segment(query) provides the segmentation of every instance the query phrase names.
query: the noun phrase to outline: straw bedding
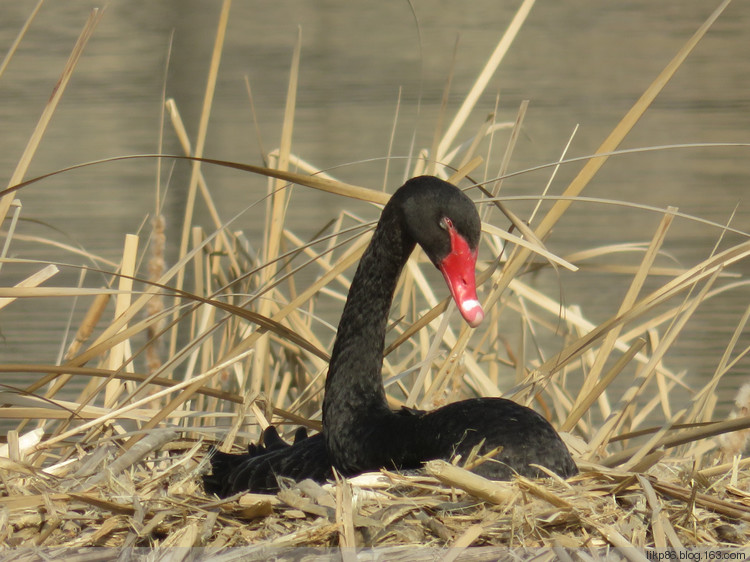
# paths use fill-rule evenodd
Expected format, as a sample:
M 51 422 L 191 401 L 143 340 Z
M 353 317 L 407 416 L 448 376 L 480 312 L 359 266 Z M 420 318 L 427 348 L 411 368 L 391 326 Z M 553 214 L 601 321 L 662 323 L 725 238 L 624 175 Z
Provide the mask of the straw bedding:
M 435 548 L 476 546 L 585 548 L 638 547 L 734 546 L 747 544 L 750 506 L 747 471 L 726 467 L 726 473 L 690 476 L 690 467 L 664 459 L 647 474 L 583 466 L 582 474 L 566 482 L 555 478 L 533 481 L 521 478 L 511 482 L 491 482 L 441 460 L 428 465 L 425 475 L 371 474 L 322 486 L 310 481 L 291 483 L 276 495 L 247 494 L 221 501 L 206 497 L 198 484 L 203 456 L 199 442 L 174 440 L 175 434 L 160 433 L 141 452 L 146 456 L 128 467 L 116 466 L 115 448 L 102 445 L 67 465 L 63 475 L 51 476 L 10 461 L 3 462 L 4 487 L 2 543 L 7 546 L 81 547 L 194 546 L 221 548 L 249 546 L 282 550 L 287 548 L 345 546 L 390 547 L 416 544 Z

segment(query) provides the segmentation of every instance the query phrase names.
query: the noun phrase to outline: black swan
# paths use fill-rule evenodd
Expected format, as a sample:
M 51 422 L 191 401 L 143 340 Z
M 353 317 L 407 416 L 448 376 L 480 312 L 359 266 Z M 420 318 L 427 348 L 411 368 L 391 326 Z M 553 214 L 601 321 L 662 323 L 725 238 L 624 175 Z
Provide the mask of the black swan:
M 248 454 L 238 455 L 216 452 L 211 455 L 212 474 L 204 476 L 205 491 L 225 496 L 244 490 L 269 491 L 278 490 L 277 476 L 324 481 L 332 477 L 332 466 L 347 477 L 378 468 L 412 469 L 431 459 L 451 459 L 459 454 L 465 459 L 478 445 L 480 455 L 501 448 L 492 457 L 472 470 L 491 479 L 504 480 L 516 474 L 536 477 L 544 474 L 532 465 L 541 465 L 565 478 L 577 473 L 577 468 L 558 434 L 542 416 L 526 407 L 502 398 L 476 398 L 453 403 L 431 412 L 406 409 L 392 411 L 387 404 L 381 372 L 388 313 L 399 276 L 415 245 L 419 244 L 436 267 L 441 270 L 464 319 L 474 328 L 483 320 L 483 311 L 477 299 L 474 274 L 480 231 L 480 220 L 473 202 L 458 188 L 435 177 L 423 176 L 408 180 L 390 199 L 356 271 L 339 324 L 325 386 L 322 433 L 309 437 L 301 427 L 291 446 L 282 440 L 271 426 L 263 433 L 263 445 L 251 445 Z

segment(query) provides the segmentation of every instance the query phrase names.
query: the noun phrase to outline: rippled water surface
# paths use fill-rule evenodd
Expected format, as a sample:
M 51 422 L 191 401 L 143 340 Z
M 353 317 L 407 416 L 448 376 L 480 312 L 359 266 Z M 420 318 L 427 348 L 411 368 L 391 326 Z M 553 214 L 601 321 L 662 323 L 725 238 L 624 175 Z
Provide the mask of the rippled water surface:
M 347 182 L 381 188 L 394 117 L 398 113 L 387 185 L 390 190 L 401 184 L 410 148 L 430 147 L 445 82 L 453 64 L 454 72 L 447 114 L 452 118 L 520 4 L 482 0 L 466 3 L 413 0 L 414 14 L 407 2 L 390 0 L 374 3 L 276 1 L 233 3 L 205 148 L 205 156 L 260 164 L 260 153 L 278 147 L 292 50 L 298 33 L 303 37 L 293 152 Z M 589 155 L 712 10 L 714 3 L 702 0 L 651 2 L 538 1 L 458 140 L 468 139 L 498 103 L 498 121 L 514 121 L 522 99 L 531 101 L 509 169 L 515 171 L 557 160 L 577 124 L 569 155 Z M 176 101 L 191 137 L 195 139 L 220 5 L 219 1 L 112 1 L 88 46 L 31 165 L 29 176 L 109 156 L 157 152 L 159 146 L 162 88 Z M 722 15 L 625 141 L 628 148 L 689 143 L 750 143 L 750 59 L 747 55 L 750 6 L 737 1 Z M 28 187 L 17 195 L 24 206 L 18 232 L 80 246 L 106 260 L 118 262 L 125 233 L 135 232 L 154 209 L 157 162 L 141 160 L 101 165 L 63 174 Z M 611 159 L 583 194 L 659 207 L 676 206 L 683 212 L 750 232 L 750 153 L 746 147 L 707 147 L 632 154 Z M 8 181 L 91 7 L 88 1 L 46 2 L 0 81 L 0 170 Z M 687 370 L 695 384 L 711 376 L 750 298 L 748 288 L 737 288 L 714 299 L 692 319 L 667 360 L 674 371 Z M 661 217 L 653 212 L 592 203 L 575 205 L 553 232 L 549 249 L 562 255 L 607 243 L 649 242 Z M 63 344 L 70 300 L 17 301 L 0 312 L 0 353 L 5 361 L 54 362 Z M 590 320 L 599 323 L 615 313 L 631 278 L 586 273 L 539 276 L 533 286 L 556 298 L 562 293 L 567 304 L 579 304 Z M 668 236 L 663 264 L 692 266 L 711 253 L 722 233 L 718 227 L 677 219 Z M 225 221 L 266 193 L 263 178 L 206 166 L 205 175 Z M 348 203 L 324 194 L 297 188 L 289 210 L 291 223 L 301 237 L 310 235 Z M 189 165 L 165 163 L 162 172 L 171 257 L 175 256 Z M 3 2 L 0 52 L 7 51 L 37 1 Z M 91 265 L 78 255 L 18 238 L 10 249 L 13 256 Z M 503 184 L 504 195 L 539 195 L 550 176 L 547 170 L 513 177 Z M 727 403 L 750 372 L 747 360 L 742 360 L 723 381 L 721 400 Z M 263 205 L 239 217 L 235 225 L 252 239 L 261 235 Z M 507 142 L 506 132 L 497 134 L 489 155 L 488 178 L 497 173 Z M 550 193 L 560 193 L 582 164 L 570 164 L 560 169 Z M 32 270 L 5 267 L 0 275 L 2 285 L 13 284 Z M 169 125 L 165 126 L 163 152 L 181 152 Z M 74 284 L 79 271 L 65 268 L 54 283 Z M 256 134 L 245 83 L 250 84 L 260 125 Z M 508 203 L 522 217 L 529 211 L 528 202 Z M 373 208 L 351 204 L 350 208 L 374 219 Z M 728 233 L 719 247 L 740 241 L 743 235 Z M 735 272 L 750 274 L 747 260 Z M 208 218 L 199 215 L 197 221 L 210 228 Z M 746 334 L 737 349 L 750 343 Z

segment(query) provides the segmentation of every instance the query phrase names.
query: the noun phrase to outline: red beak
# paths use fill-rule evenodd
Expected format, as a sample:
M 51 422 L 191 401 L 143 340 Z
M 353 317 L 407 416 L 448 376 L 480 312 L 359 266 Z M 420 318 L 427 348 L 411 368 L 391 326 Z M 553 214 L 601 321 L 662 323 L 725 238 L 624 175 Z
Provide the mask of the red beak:
M 477 254 L 477 250 L 471 250 L 466 240 L 451 227 L 449 231 L 451 236 L 451 251 L 438 266 L 443 275 L 462 316 L 469 325 L 473 328 L 477 327 L 482 321 L 484 316 L 483 310 L 478 300 L 476 292 L 475 269 Z

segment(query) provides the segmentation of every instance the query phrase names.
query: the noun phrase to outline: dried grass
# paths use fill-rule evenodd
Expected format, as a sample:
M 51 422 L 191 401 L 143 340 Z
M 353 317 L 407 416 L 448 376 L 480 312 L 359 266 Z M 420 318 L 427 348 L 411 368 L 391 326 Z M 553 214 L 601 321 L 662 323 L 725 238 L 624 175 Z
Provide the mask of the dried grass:
M 607 246 L 562 259 L 543 247 L 552 228 L 612 153 L 726 4 L 717 11 L 655 80 L 534 230 L 493 199 L 520 232 L 516 237 L 487 222 L 479 277 L 488 316 L 483 333 L 473 338 L 465 325 L 458 331 L 438 315 L 454 305 L 438 300 L 422 272 L 424 259 L 410 262 L 398 290 L 384 370 L 392 406 L 431 406 L 476 393 L 496 396 L 515 375 L 515 386 L 504 395 L 539 407 L 560 428 L 583 472 L 566 482 L 556 477 L 535 481 L 490 482 L 462 468 L 435 460 L 426 466 L 425 475 L 405 475 L 385 472 L 319 486 L 313 482 L 290 483 L 276 495 L 243 494 L 226 500 L 207 497 L 200 486 L 209 444 L 238 451 L 270 423 L 319 429 L 320 403 L 332 330 L 320 318 L 325 299 L 344 300 L 352 266 L 363 252 L 372 224 L 346 213 L 321 226 L 320 235 L 307 243 L 296 236 L 284 213 L 291 200 L 290 182 L 382 205 L 388 198 L 383 192 L 346 184 L 327 174 L 287 172 L 290 162 L 306 172 L 319 171 L 291 152 L 299 42 L 295 51 L 280 151 L 268 155 L 272 168 L 200 158 L 230 3 L 224 3 L 197 142 L 192 143 L 173 100 L 165 101 L 175 135 L 192 161 L 191 200 L 182 226 L 181 255 L 172 267 L 164 265 L 165 224 L 157 213 L 149 248 L 135 235 L 126 239 L 121 263 L 103 272 L 109 280 L 107 288 L 37 286 L 57 273 L 57 267 L 40 263 L 39 272 L 15 286 L 0 288 L 0 309 L 18 298 L 80 297 L 89 303 L 83 319 L 60 364 L 0 364 L 0 373 L 35 373 L 40 377 L 25 388 L 3 387 L 1 417 L 19 422 L 0 449 L 0 545 L 62 547 L 200 546 L 220 550 L 239 545 L 254 545 L 250 555 L 304 546 L 376 546 L 395 556 L 402 545 L 451 548 L 446 559 L 454 559 L 467 546 L 610 548 L 748 544 L 750 522 L 750 476 L 740 457 L 750 423 L 746 394 L 728 421 L 715 418 L 716 388 L 723 376 L 750 350 L 736 348 L 750 309 L 740 319 L 713 378 L 694 394 L 690 405 L 670 403 L 670 390 L 685 383 L 663 359 L 691 316 L 716 291 L 747 285 L 735 276 L 718 290 L 728 267 L 750 256 L 750 241 L 726 248 L 687 270 L 666 269 L 656 264 L 676 212 L 666 208 L 637 268 L 624 268 L 616 260 L 623 247 Z M 593 326 L 576 307 L 564 306 L 527 285 L 520 275 L 540 262 L 575 269 L 587 258 L 610 259 L 604 267 L 633 275 L 615 317 Z M 267 234 L 259 248 L 228 227 L 232 223 L 221 219 L 201 171 L 202 163 L 230 166 L 269 177 Z M 10 195 L 36 180 L 19 183 L 97 17 L 91 17 L 8 191 L 0 192 L 0 211 L 13 210 L 3 247 L 8 249 L 21 211 Z M 429 162 L 435 174 L 447 174 L 441 155 L 456 155 L 452 143 L 530 6 L 524 5 L 445 135 L 436 139 L 437 161 Z M 554 334 L 562 321 L 573 335 L 544 363 L 505 343 L 497 327 L 515 317 L 524 335 Z M 498 127 L 487 121 L 469 142 L 460 170 L 450 178 L 458 183 L 481 163 L 474 153 Z M 192 210 L 199 201 L 208 208 L 215 232 L 207 234 L 193 223 Z M 629 388 L 615 393 L 612 384 L 624 370 L 635 374 Z M 660 427 L 644 427 L 659 406 L 665 415 Z M 647 280 L 665 279 L 651 294 L 641 295 Z M 84 390 L 72 391 L 71 379 L 86 380 Z M 315 278 L 308 288 L 300 285 L 301 273 Z M 0 265 L 12 267 L 19 261 L 4 256 Z M 183 288 L 191 268 L 195 286 Z

